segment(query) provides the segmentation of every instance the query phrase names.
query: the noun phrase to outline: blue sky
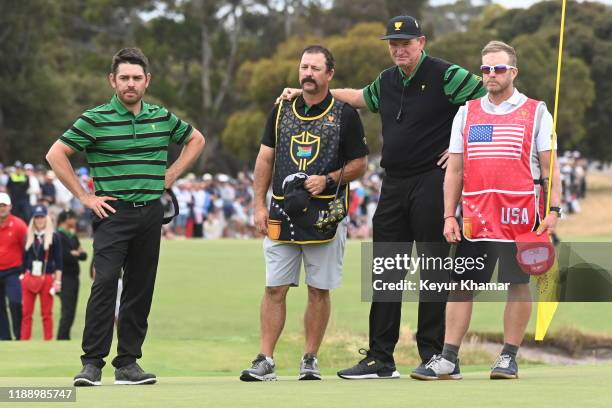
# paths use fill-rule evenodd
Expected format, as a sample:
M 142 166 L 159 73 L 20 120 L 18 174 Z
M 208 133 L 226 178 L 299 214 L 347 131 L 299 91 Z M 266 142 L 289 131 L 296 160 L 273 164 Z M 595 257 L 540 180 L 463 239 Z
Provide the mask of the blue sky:
M 494 0 L 494 3 L 497 3 L 509 8 L 524 7 L 528 7 L 533 4 L 539 2 L 536 0 Z M 455 0 L 430 0 L 430 4 L 435 5 L 446 4 L 455 2 Z M 610 5 L 612 5 L 612 0 L 599 0 L 598 2 Z M 478 0 L 474 0 L 475 5 L 479 3 Z

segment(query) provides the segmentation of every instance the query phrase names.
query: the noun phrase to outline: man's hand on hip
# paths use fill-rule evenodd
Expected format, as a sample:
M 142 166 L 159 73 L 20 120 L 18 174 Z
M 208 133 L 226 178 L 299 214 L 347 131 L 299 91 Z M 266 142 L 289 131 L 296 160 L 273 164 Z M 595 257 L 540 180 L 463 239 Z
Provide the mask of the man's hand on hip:
M 114 201 L 118 199 L 111 197 L 105 196 L 99 197 L 92 194 L 87 194 L 80 200 L 85 207 L 90 209 L 100 218 L 105 218 L 109 216 L 105 210 L 107 210 L 112 213 L 115 213 L 116 211 L 113 207 L 108 204 L 107 201 Z
M 177 178 L 177 175 L 173 173 L 170 169 L 168 169 L 165 174 L 165 180 L 164 184 L 166 189 L 168 189 L 172 187 Z
M 437 163 L 437 165 L 443 169 L 446 169 L 447 165 L 448 165 L 449 153 L 448 149 L 447 149 L 439 155 L 439 159 Z

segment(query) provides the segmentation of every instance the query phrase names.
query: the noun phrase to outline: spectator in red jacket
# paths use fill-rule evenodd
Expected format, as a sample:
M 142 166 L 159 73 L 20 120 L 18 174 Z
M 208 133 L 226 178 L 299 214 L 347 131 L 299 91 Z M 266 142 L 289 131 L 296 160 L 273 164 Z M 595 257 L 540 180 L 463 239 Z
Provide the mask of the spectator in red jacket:
M 20 340 L 20 334 L 22 314 L 22 294 L 19 276 L 22 272 L 25 239 L 27 232 L 27 226 L 20 218 L 11 214 L 11 200 L 8 194 L 0 192 L 0 340 L 11 340 L 8 317 L 6 310 L 5 296 L 8 296 L 13 334 L 16 340 Z

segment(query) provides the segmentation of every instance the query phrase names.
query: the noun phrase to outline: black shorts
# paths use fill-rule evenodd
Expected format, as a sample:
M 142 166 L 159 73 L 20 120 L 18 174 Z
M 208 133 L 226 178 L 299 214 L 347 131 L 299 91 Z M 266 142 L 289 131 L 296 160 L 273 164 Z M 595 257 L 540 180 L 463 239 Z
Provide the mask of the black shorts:
M 498 282 L 502 283 L 525 284 L 529 283 L 530 275 L 522 271 L 517 262 L 516 257 L 517 248 L 515 242 L 469 241 L 464 236 L 456 248 L 454 269 L 451 275 L 451 280 L 455 282 L 461 282 L 466 280 L 470 280 L 476 283 L 489 283 L 499 259 L 498 276 Z M 458 262 L 459 258 L 463 258 L 463 260 Z M 474 261 L 467 261 L 471 258 Z

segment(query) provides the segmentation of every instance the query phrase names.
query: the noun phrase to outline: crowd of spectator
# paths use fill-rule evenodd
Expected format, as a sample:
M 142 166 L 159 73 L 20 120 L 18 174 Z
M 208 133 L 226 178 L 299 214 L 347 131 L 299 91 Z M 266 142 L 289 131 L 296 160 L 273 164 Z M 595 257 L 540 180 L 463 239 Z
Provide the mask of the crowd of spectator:
M 201 178 L 191 173 L 176 183 L 174 190 L 179 206 L 179 215 L 166 229 L 166 237 L 204 238 L 208 239 L 227 238 L 243 239 L 257 237 L 254 225 L 253 184 L 252 173 L 240 172 L 235 178 L 222 174 L 213 175 L 206 173 Z M 350 205 L 348 210 L 351 222 L 349 232 L 351 237 L 368 238 L 371 232 L 371 221 L 380 193 L 381 177 L 374 165 L 362 179 L 351 183 L 351 194 Z
M 254 227 L 253 178 L 252 172 L 239 172 L 235 177 L 225 174 L 205 174 L 201 176 L 191 173 L 178 180 L 173 187 L 179 206 L 179 215 L 168 225 L 164 227 L 164 236 L 169 239 L 194 238 L 214 239 L 223 238 L 243 239 L 258 237 Z M 72 209 L 77 216 L 77 231 L 86 236 L 91 233 L 90 215 L 55 176 L 52 171 L 41 165 L 23 164 L 17 160 L 13 165 L 4 167 L 0 163 L 0 192 L 5 191 L 10 194 L 13 204 L 13 213 L 28 222 L 31 215 L 31 209 L 38 204 L 49 206 L 49 212 L 53 219 L 61 210 Z M 383 171 L 372 162 L 363 178 L 351 183 L 350 204 L 347 212 L 350 218 L 349 234 L 350 238 L 370 238 L 372 233 L 372 220 L 380 193 Z M 577 152 L 566 152 L 558 157 L 562 180 L 564 210 L 568 215 L 580 211 L 580 200 L 586 196 L 586 177 L 588 162 Z M 93 191 L 93 181 L 87 168 L 82 167 L 77 170 L 79 179 L 86 191 Z
M 12 213 L 28 223 L 32 215 L 32 209 L 37 205 L 44 205 L 49 208 L 50 215 L 54 221 L 61 210 L 73 209 L 80 219 L 79 231 L 88 233 L 87 220 L 88 215 L 79 201 L 74 198 L 72 194 L 56 177 L 53 171 L 42 165 L 35 166 L 29 163 L 24 164 L 20 161 L 16 161 L 13 165 L 5 166 L 0 162 L 0 192 L 8 193 L 12 202 Z M 93 182 L 86 167 L 80 167 L 78 171 L 79 180 L 87 191 L 93 191 Z
M 559 157 L 559 164 L 562 180 L 562 201 L 564 205 L 564 211 L 568 214 L 580 212 L 580 201 L 586 197 L 587 187 L 587 183 L 586 178 L 588 166 L 588 161 L 580 155 L 578 151 L 571 152 L 567 151 L 565 154 Z

